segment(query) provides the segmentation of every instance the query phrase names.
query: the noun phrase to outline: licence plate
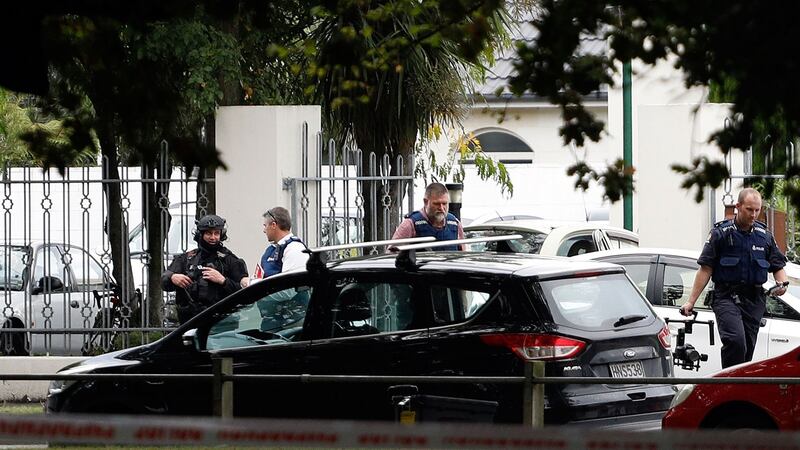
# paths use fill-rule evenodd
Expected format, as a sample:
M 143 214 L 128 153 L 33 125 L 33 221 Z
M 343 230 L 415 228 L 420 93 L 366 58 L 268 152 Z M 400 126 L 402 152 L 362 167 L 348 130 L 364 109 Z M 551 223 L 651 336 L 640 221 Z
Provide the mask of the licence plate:
M 636 361 L 632 362 L 610 364 L 610 369 L 611 377 L 616 378 L 627 378 L 644 377 L 645 375 L 643 365 L 641 361 Z

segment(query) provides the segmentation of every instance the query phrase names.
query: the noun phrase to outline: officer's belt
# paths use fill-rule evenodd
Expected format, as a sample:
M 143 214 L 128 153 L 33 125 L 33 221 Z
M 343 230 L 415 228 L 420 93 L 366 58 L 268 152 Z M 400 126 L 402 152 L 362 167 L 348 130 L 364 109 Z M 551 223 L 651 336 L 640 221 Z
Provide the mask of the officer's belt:
M 762 289 L 761 285 L 752 285 L 733 283 L 716 283 L 715 286 L 715 290 L 737 293 L 735 294 L 753 294 L 757 293 Z

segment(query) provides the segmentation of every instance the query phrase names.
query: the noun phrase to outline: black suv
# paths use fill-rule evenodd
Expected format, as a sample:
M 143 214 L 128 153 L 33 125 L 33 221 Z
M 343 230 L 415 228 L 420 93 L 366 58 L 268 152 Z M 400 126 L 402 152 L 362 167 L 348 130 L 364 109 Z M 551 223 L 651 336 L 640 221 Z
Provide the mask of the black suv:
M 547 376 L 618 377 L 668 377 L 672 375 L 668 330 L 618 265 L 533 255 L 433 251 L 419 253 L 411 259 L 385 255 L 329 262 L 304 271 L 279 275 L 230 295 L 156 343 L 95 357 L 63 369 L 61 373 L 211 373 L 211 355 L 232 356 L 236 374 L 415 375 L 522 376 L 526 360 L 544 360 Z M 349 382 L 335 383 L 269 382 L 246 380 L 234 384 L 234 416 L 393 420 L 395 412 L 387 390 L 390 384 Z M 207 381 L 56 381 L 51 384 L 46 407 L 48 412 L 212 414 L 212 389 Z M 599 424 L 658 419 L 668 407 L 674 392 L 672 385 L 566 385 L 546 385 L 545 423 L 582 423 Z M 484 384 L 418 384 L 420 394 L 497 402 L 495 422 L 522 422 L 523 386 L 512 384 L 493 384 L 488 377 Z

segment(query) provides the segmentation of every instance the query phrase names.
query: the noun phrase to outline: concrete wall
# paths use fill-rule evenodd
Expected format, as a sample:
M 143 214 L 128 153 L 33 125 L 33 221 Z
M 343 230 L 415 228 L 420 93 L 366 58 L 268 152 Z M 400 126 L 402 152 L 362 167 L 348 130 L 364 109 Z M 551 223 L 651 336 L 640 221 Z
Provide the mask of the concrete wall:
M 641 175 L 638 169 L 639 164 L 651 156 L 642 152 L 639 138 L 641 131 L 639 124 L 639 108 L 643 106 L 680 104 L 700 106 L 706 92 L 700 88 L 687 89 L 683 82 L 682 73 L 674 68 L 672 61 L 660 63 L 654 66 L 646 66 L 635 60 L 632 65 L 633 76 L 631 93 L 632 97 L 633 164 L 637 168 L 636 181 L 638 185 Z M 622 66 L 618 64 L 618 71 L 615 75 L 615 86 L 609 89 L 608 99 L 608 118 L 607 127 L 609 138 L 615 140 L 619 157 L 623 157 L 623 111 Z M 624 224 L 623 202 L 619 201 L 611 207 L 612 222 L 619 226 Z M 634 231 L 640 231 L 639 218 L 635 208 L 639 201 L 646 201 L 638 191 L 633 195 L 634 211 Z M 669 178 L 669 165 L 674 162 L 687 163 L 682 154 L 665 164 L 663 174 Z M 676 193 L 681 189 L 678 184 L 663 185 L 665 190 Z M 666 162 L 659 155 L 653 155 L 660 160 L 660 164 Z M 686 121 L 681 119 L 680 124 L 685 127 Z M 670 124 L 665 121 L 664 125 L 669 127 L 676 124 Z
M 231 106 L 218 108 L 216 123 L 216 144 L 229 170 L 218 170 L 216 174 L 216 196 L 218 213 L 226 219 L 229 238 L 226 245 L 247 262 L 248 270 L 252 273 L 267 244 L 266 238 L 262 231 L 263 213 L 270 208 L 280 205 L 291 210 L 291 193 L 283 188 L 283 178 L 301 176 L 303 156 L 301 151 L 303 140 L 307 138 L 312 154 L 308 167 L 316 167 L 315 137 L 321 126 L 320 106 Z M 308 134 L 304 137 L 303 122 L 308 123 Z
M 694 158 L 705 155 L 715 161 L 723 158 L 718 148 L 707 143 L 710 134 L 723 126 L 729 105 L 705 104 L 705 88 L 687 89 L 683 81 L 682 73 L 673 67 L 673 61 L 667 61 L 650 68 L 634 61 L 632 86 L 633 122 L 633 163 L 636 168 L 633 202 L 634 230 L 640 234 L 642 246 L 652 246 L 700 249 L 712 224 L 723 217 L 722 188 L 715 192 L 707 191 L 703 202 L 698 204 L 694 199 L 696 188 L 689 191 L 682 188 L 683 177 L 671 169 L 671 164 L 689 165 Z M 623 99 L 620 65 L 615 87 L 609 91 L 608 114 L 608 132 L 622 156 L 623 116 Z M 621 225 L 623 216 L 623 201 L 612 205 L 612 222 Z M 734 153 L 732 167 L 734 173 L 742 173 L 742 155 Z M 733 189 L 735 196 L 739 188 L 735 181 Z
M 673 171 L 670 166 L 676 162 L 686 165 L 695 158 L 704 155 L 713 160 L 721 160 L 722 156 L 717 147 L 707 143 L 709 135 L 721 127 L 728 112 L 728 105 L 706 105 L 695 113 L 695 105 L 640 105 L 637 110 L 638 126 L 636 188 L 634 211 L 635 224 L 640 236 L 642 246 L 651 246 L 692 249 L 700 249 L 713 223 L 722 219 L 724 214 L 721 189 L 714 193 L 704 190 L 705 198 L 700 204 L 695 201 L 696 187 L 689 191 L 679 187 L 685 177 Z M 712 218 L 711 204 L 718 206 Z M 734 197 L 738 192 L 738 188 L 734 187 Z
M 3 356 L 0 360 L 0 374 L 53 374 L 62 368 L 72 363 L 84 360 L 86 357 L 47 357 L 43 356 L 25 357 Z M 18 402 L 41 401 L 45 399 L 50 380 L 43 381 L 0 381 L 0 401 Z

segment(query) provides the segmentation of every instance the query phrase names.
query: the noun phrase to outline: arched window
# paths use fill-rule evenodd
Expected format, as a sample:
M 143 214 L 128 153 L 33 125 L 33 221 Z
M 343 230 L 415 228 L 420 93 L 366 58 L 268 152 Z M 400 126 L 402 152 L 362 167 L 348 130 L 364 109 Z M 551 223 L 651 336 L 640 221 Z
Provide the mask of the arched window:
M 505 164 L 531 164 L 533 161 L 533 151 L 523 140 L 511 133 L 505 130 L 491 129 L 493 130 L 479 131 L 474 134 L 479 143 L 484 153 L 491 154 L 496 159 Z M 474 144 L 470 143 L 470 149 L 474 148 Z M 473 161 L 464 161 L 470 163 Z

